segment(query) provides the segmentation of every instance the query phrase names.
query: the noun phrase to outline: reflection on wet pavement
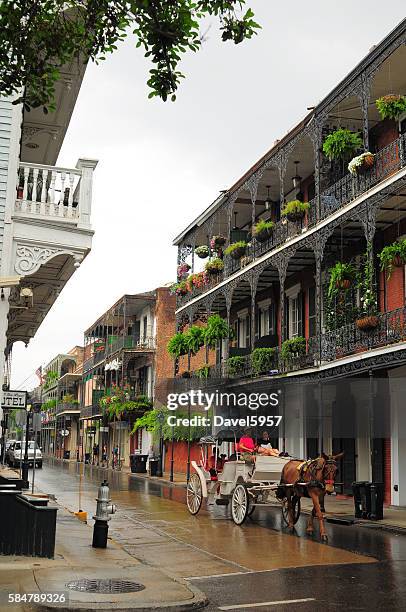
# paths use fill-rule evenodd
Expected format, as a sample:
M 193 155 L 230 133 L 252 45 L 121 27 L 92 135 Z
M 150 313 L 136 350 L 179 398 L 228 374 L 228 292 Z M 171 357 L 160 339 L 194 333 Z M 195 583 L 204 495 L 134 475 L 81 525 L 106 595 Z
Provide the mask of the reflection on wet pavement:
M 227 508 L 214 506 L 192 518 L 184 503 L 185 491 L 177 487 L 164 486 L 132 477 L 125 473 L 108 474 L 112 500 L 118 507 L 118 513 L 111 519 L 109 534 L 121 544 L 135 557 L 149 564 L 155 565 L 184 577 L 258 571 L 313 565 L 368 563 L 375 562 L 372 557 L 358 554 L 358 550 L 365 550 L 364 546 L 357 547 L 357 542 L 347 550 L 339 545 L 340 537 L 336 526 L 328 526 L 329 533 L 333 546 L 322 544 L 316 538 L 310 539 L 304 535 L 305 517 L 299 522 L 296 536 L 281 531 L 280 513 L 278 509 L 256 511 L 255 520 L 249 520 L 241 527 L 237 527 L 229 517 Z M 78 510 L 78 473 L 76 464 L 58 464 L 46 466 L 36 477 L 37 486 L 44 491 L 56 494 L 59 503 L 73 511 Z M 87 511 L 90 519 L 95 510 L 97 487 L 106 474 L 104 470 L 87 467 L 86 472 L 82 508 Z M 357 528 L 339 527 L 363 533 L 358 544 L 363 544 L 368 538 L 368 531 Z

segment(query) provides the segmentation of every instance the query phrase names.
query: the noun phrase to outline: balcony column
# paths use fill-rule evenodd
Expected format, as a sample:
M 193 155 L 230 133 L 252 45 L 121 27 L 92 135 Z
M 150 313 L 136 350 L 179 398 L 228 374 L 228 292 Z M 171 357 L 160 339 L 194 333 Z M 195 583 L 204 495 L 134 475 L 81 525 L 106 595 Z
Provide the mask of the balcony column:
M 322 235 L 318 233 L 313 248 L 315 256 L 315 308 L 316 330 L 316 349 L 317 353 L 316 358 L 320 364 L 322 357 L 322 281 L 321 277 L 322 273 L 322 264 L 325 246 L 328 238 L 328 233 Z
M 371 84 L 372 76 L 368 75 L 363 72 L 361 76 L 361 83 L 360 90 L 358 96 L 360 101 L 363 119 L 363 138 L 365 152 L 369 150 L 369 128 L 368 111 L 370 99 Z
M 256 218 L 256 204 L 258 188 L 259 181 L 263 173 L 256 173 L 249 178 L 248 182 L 247 180 L 246 186 L 250 192 L 251 202 L 251 231 L 255 224 Z M 256 249 L 252 248 L 252 253 L 255 257 L 255 250 Z M 254 248 L 254 241 L 251 237 L 251 242 Z
M 279 303 L 279 310 L 280 332 L 280 340 L 282 345 L 285 340 L 284 324 L 285 316 L 285 282 L 286 278 L 289 259 L 289 254 L 285 252 L 286 253 L 281 253 L 275 257 L 273 263 L 277 267 L 279 275 L 280 292 Z
M 316 210 L 316 221 L 319 221 L 321 216 L 320 189 L 320 155 L 322 144 L 322 137 L 323 117 L 315 117 L 313 125 L 309 135 L 312 141 L 314 152 L 314 172 L 315 188 Z
M 226 205 L 227 221 L 227 234 L 226 238 L 227 238 L 226 246 L 230 245 L 231 243 L 232 216 L 235 202 L 238 196 L 234 194 L 229 200 Z M 226 257 L 225 260 L 224 271 L 224 275 L 228 277 L 230 266 L 230 257 Z
M 224 293 L 226 304 L 226 315 L 227 325 L 230 326 L 230 320 L 232 300 L 234 288 L 234 285 L 231 283 L 224 288 Z M 226 338 L 224 360 L 226 363 L 229 357 L 230 339 Z
M 98 163 L 98 160 L 80 158 L 76 165 L 77 169 L 81 170 L 81 177 L 79 187 L 79 216 L 80 221 L 79 225 L 83 227 L 90 227 L 90 218 L 92 198 L 92 194 L 93 172 Z
M 250 332 L 251 342 L 251 351 L 253 351 L 255 347 L 255 335 L 256 323 L 255 319 L 256 311 L 256 296 L 259 277 L 259 272 L 253 272 L 249 279 L 250 286 L 251 290 L 251 328 Z

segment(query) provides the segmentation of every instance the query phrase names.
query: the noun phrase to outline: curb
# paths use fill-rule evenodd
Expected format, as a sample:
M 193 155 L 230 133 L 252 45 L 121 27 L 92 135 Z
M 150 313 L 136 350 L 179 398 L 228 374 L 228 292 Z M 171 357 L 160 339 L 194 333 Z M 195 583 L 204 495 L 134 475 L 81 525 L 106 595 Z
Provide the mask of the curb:
M 192 610 L 200 610 L 207 606 L 209 601 L 206 595 L 192 584 L 187 584 L 187 589 L 193 593 L 193 597 L 189 600 L 180 602 L 132 605 L 109 602 L 76 602 L 66 606 L 54 605 L 37 604 L 34 609 L 40 611 L 54 612 L 56 609 L 60 612 L 69 612 L 73 610 L 80 610 L 84 612 L 95 610 L 116 610 L 122 612 L 133 612 L 131 611 L 146 612 L 168 610 L 175 612 L 180 612 Z M 178 582 L 186 587 L 186 581 L 179 579 L 173 579 Z

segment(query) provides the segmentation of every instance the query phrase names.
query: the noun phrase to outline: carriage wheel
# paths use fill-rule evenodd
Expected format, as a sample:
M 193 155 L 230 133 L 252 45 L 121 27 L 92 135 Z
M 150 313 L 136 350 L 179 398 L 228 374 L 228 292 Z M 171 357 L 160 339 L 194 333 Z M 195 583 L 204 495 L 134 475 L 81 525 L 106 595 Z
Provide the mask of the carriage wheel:
M 249 502 L 247 514 L 248 517 L 252 517 L 250 516 L 254 513 L 256 506 L 252 504 L 254 504 L 256 500 L 250 497 L 249 498 Z
M 249 506 L 248 494 L 247 490 L 245 486 L 241 484 L 237 484 L 235 488 L 232 496 L 231 505 L 231 511 L 233 520 L 235 524 L 240 525 L 244 522 L 248 514 Z
M 296 524 L 300 516 L 301 510 L 301 506 L 300 497 L 293 495 L 291 500 L 293 507 L 293 524 Z M 289 526 L 288 500 L 285 498 L 282 503 L 282 517 L 285 524 Z
M 192 515 L 196 515 L 199 511 L 201 507 L 202 503 L 203 496 L 202 491 L 202 486 L 199 477 L 197 473 L 193 473 L 191 476 L 187 486 L 186 498 L 188 510 Z

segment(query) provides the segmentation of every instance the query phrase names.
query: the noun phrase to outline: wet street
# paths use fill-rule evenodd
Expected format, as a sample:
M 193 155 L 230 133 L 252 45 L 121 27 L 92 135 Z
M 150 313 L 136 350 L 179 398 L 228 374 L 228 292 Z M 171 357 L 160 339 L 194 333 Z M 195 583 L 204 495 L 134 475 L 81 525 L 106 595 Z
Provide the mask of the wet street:
M 320 544 L 317 529 L 313 538 L 305 535 L 306 516 L 301 516 L 293 536 L 282 527 L 280 508 L 257 511 L 242 527 L 235 526 L 224 507 L 211 507 L 194 518 L 186 511 L 184 489 L 132 477 L 125 473 L 108 473 L 112 500 L 119 508 L 110 522 L 109 535 L 122 545 L 130 554 L 152 567 L 156 566 L 172 575 L 190 580 L 210 598 L 209 610 L 340 610 L 404 610 L 406 591 L 406 536 L 366 527 L 327 524 L 329 544 Z M 36 484 L 40 490 L 55 495 L 58 502 L 73 512 L 79 510 L 79 469 L 76 464 L 46 463 L 43 470 L 36 470 Z M 106 470 L 85 465 L 81 509 L 87 511 L 89 523 L 95 511 L 97 487 L 107 474 Z

